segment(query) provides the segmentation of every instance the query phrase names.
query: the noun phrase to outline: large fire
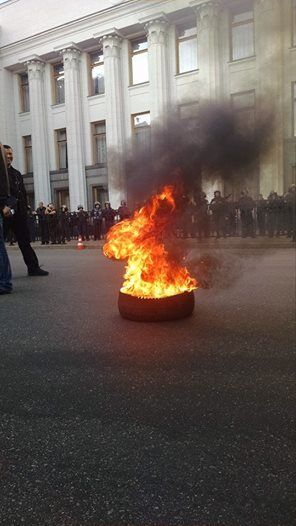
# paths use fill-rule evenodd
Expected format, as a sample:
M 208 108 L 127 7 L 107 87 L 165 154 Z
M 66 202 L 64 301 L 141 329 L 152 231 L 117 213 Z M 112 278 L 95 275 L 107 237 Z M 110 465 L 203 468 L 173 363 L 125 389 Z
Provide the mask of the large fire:
M 141 298 L 162 298 L 192 291 L 198 287 L 195 279 L 191 277 L 186 267 L 182 266 L 171 258 L 164 244 L 164 236 L 176 213 L 176 205 L 173 186 L 166 186 L 160 193 L 153 196 L 147 204 L 134 213 L 133 217 L 118 223 L 109 231 L 103 250 L 105 256 L 119 260 L 128 259 L 121 292 L 127 294 Z

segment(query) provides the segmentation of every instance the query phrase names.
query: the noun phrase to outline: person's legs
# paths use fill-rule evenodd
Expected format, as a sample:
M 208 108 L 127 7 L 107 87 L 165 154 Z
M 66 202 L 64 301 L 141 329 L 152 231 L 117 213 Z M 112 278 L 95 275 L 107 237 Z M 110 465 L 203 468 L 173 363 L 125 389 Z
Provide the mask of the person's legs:
M 29 271 L 34 269 L 39 268 L 39 264 L 38 259 L 35 253 L 30 244 L 30 238 L 26 220 L 25 218 L 21 218 L 17 217 L 19 218 L 14 218 L 13 225 L 13 230 L 15 234 L 18 244 L 23 256 L 24 261 L 27 266 Z
M 0 294 L 6 294 L 12 292 L 12 288 L 11 277 L 12 279 L 10 263 L 8 257 L 5 245 L 3 234 L 3 220 L 0 214 Z

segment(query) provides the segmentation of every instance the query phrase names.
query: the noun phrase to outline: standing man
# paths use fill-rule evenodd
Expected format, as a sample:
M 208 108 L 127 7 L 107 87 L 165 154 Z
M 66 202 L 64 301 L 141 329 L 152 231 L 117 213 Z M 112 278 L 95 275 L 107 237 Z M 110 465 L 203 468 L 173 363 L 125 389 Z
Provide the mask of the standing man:
M 9 183 L 10 187 L 10 195 L 15 201 L 14 213 L 12 219 L 12 228 L 23 256 L 24 261 L 27 266 L 29 276 L 47 276 L 48 272 L 40 268 L 37 256 L 36 255 L 30 244 L 30 237 L 27 222 L 27 196 L 22 177 L 19 171 L 12 167 L 13 155 L 13 149 L 8 145 L 4 145 Z
M 10 294 L 12 290 L 11 275 L 11 270 L 9 261 L 5 245 L 3 233 L 3 216 L 6 216 L 10 214 L 10 208 L 7 206 L 9 193 L 9 183 L 6 164 L 5 157 L 5 153 L 3 148 L 0 143 L 0 295 Z
M 221 197 L 221 191 L 217 190 L 214 193 L 214 197 L 211 201 L 210 205 L 210 209 L 212 212 L 214 225 L 216 233 L 216 239 L 220 238 L 221 233 L 226 238 L 225 224 L 226 206 L 225 198 Z
M 252 198 L 249 196 L 247 191 L 242 191 L 241 196 L 238 202 L 238 207 L 240 211 L 241 215 L 242 231 L 242 237 L 246 237 L 248 236 L 255 237 L 254 225 L 253 212 L 255 204 Z
M 94 240 L 100 240 L 102 235 L 102 224 L 103 214 L 101 206 L 101 205 L 98 201 L 94 203 L 94 206 L 91 212 L 91 216 L 93 223 L 93 228 Z
M 43 202 L 40 202 L 38 207 L 36 211 L 38 217 L 39 223 L 39 232 L 41 239 L 41 243 L 42 245 L 47 244 L 49 244 L 49 232 L 47 219 L 46 214 L 46 207 L 45 207 Z

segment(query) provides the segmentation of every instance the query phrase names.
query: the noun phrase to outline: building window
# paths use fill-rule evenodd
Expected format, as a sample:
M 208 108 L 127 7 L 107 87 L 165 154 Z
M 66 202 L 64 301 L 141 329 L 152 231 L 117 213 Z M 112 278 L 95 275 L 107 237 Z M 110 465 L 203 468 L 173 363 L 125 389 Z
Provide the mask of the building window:
M 64 75 L 64 67 L 63 63 L 60 63 L 53 66 L 53 70 L 54 92 L 54 104 L 61 104 L 65 102 L 65 96 Z
M 254 89 L 249 91 L 243 92 L 231 95 L 232 102 L 232 106 L 239 118 L 239 123 L 242 129 L 247 128 L 253 128 L 255 124 L 255 93 Z
M 296 0 L 292 0 L 292 46 L 295 47 L 296 47 Z
M 146 82 L 149 80 L 148 63 L 148 45 L 146 37 L 141 37 L 143 38 L 131 41 L 131 82 L 133 85 Z
M 62 188 L 64 189 L 59 189 L 55 191 L 55 202 L 57 206 L 58 210 L 60 210 L 62 206 L 66 206 L 70 211 L 70 204 L 69 193 L 69 189 L 67 188 Z
M 21 105 L 21 112 L 29 112 L 30 110 L 29 89 L 29 85 L 28 76 L 25 72 L 24 74 L 20 74 L 19 78 L 20 80 L 20 85 Z
M 143 113 L 132 115 L 132 120 L 133 134 L 134 144 L 137 148 L 137 146 L 144 146 L 150 148 L 151 143 L 150 114 L 148 111 L 147 113 Z
M 254 20 L 253 7 L 250 3 L 248 8 L 231 11 L 231 60 L 237 60 L 249 57 L 254 56 L 255 52 L 254 39 Z
M 108 202 L 108 191 L 106 187 L 100 186 L 93 186 L 92 189 L 92 204 L 96 203 L 94 202 L 99 202 L 103 205 L 107 200 Z
M 90 54 L 90 62 L 91 84 L 91 88 L 90 95 L 105 94 L 104 69 L 104 57 L 102 51 L 98 51 Z
M 23 137 L 24 152 L 25 164 L 25 173 L 32 173 L 33 171 L 32 152 L 32 146 L 31 135 L 29 135 Z
M 97 122 L 92 124 L 93 132 L 93 140 L 94 162 L 96 164 L 105 164 L 107 161 L 106 135 L 106 128 L 105 121 L 100 121 L 102 122 Z
M 178 73 L 183 73 L 191 71 L 196 70 L 198 66 L 197 61 L 197 27 L 192 25 L 193 24 L 187 25 L 183 24 L 183 25 L 177 27 L 177 66 Z
M 57 155 L 58 161 L 58 169 L 60 170 L 69 168 L 68 167 L 67 144 L 67 138 L 66 129 L 64 128 L 62 129 L 56 130 Z
M 295 138 L 296 136 L 296 81 L 292 83 L 292 92 L 293 108 L 292 112 L 293 118 L 293 134 Z

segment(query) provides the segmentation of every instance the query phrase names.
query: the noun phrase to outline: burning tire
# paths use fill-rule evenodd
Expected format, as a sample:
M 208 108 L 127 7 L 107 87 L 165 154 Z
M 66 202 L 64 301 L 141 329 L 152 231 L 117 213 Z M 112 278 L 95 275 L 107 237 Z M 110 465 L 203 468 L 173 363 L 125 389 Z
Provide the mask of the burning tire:
M 162 298 L 140 298 L 119 292 L 118 305 L 119 311 L 122 317 L 130 320 L 146 322 L 169 321 L 187 317 L 191 315 L 194 309 L 194 292 L 193 291 Z

